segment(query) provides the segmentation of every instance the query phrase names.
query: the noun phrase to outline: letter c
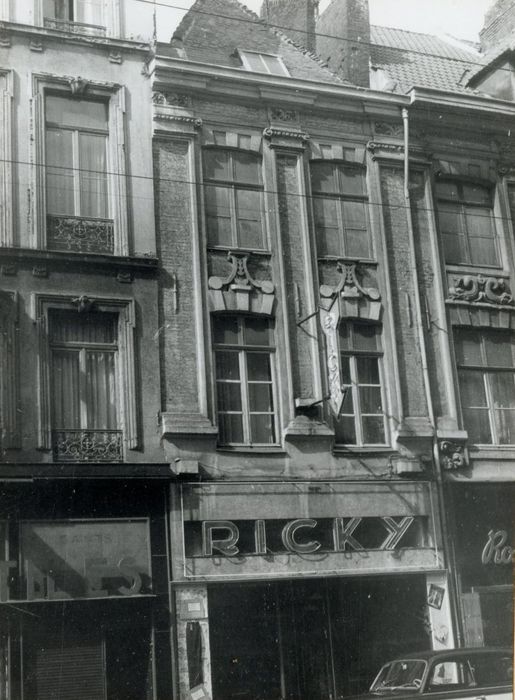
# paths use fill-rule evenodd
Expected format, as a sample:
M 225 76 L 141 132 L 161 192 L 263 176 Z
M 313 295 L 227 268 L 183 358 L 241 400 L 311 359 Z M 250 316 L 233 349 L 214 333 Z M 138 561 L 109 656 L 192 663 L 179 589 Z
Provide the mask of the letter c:
M 298 529 L 305 528 L 314 529 L 317 525 L 317 521 L 313 519 L 297 519 L 286 524 L 283 529 L 281 535 L 283 544 L 285 548 L 292 552 L 302 554 L 308 554 L 316 552 L 321 547 L 321 543 L 315 540 L 304 543 L 296 542 L 295 535 Z

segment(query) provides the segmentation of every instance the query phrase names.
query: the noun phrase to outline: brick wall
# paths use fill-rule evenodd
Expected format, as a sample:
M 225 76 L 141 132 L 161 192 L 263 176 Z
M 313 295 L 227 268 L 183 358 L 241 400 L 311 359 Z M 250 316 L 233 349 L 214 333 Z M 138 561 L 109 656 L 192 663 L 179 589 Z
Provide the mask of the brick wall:
M 264 0 L 261 10 L 261 17 L 271 24 L 276 25 L 290 37 L 296 43 L 311 50 L 316 50 L 315 27 L 316 23 L 315 19 L 318 11 L 318 0 Z
M 515 7 L 511 0 L 498 0 L 489 10 L 485 16 L 484 26 L 480 33 L 481 49 L 486 52 L 495 47 L 504 39 L 514 32 L 515 28 Z
M 356 85 L 369 87 L 370 27 L 368 0 L 334 0 L 320 16 L 316 24 L 317 40 L 317 52 L 328 64 L 330 69 L 342 78 Z

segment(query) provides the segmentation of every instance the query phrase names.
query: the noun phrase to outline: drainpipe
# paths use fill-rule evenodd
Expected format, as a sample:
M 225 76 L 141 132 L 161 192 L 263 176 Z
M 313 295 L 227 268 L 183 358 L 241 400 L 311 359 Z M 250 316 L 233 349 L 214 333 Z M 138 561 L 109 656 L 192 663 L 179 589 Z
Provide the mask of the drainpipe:
M 449 535 L 449 525 L 444 506 L 444 493 L 441 467 L 436 432 L 436 424 L 432 400 L 422 315 L 415 247 L 415 243 L 409 187 L 409 114 L 407 108 L 402 108 L 402 113 L 404 140 L 404 194 L 409 242 L 409 259 L 412 279 L 414 283 L 415 321 L 420 350 L 421 366 L 428 410 L 428 416 L 433 432 L 433 456 L 436 467 L 436 480 L 439 505 L 439 514 L 443 541 L 446 557 L 451 561 L 452 553 L 451 541 Z M 451 617 L 456 638 L 457 645 L 461 647 L 461 628 L 457 612 L 459 608 L 454 580 L 455 579 L 448 570 L 448 589 Z

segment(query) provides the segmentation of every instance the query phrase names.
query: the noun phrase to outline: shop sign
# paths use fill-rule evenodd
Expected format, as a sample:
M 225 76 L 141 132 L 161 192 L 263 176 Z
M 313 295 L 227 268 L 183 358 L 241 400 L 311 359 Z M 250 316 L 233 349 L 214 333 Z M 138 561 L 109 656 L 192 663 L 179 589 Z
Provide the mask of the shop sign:
M 482 564 L 487 565 L 492 563 L 496 565 L 508 564 L 512 564 L 514 551 L 511 545 L 507 545 L 508 534 L 506 530 L 496 530 L 491 529 L 488 533 L 487 540 L 483 548 L 481 558 Z
M 347 520 L 340 516 L 331 520 L 332 537 L 331 549 L 336 552 L 355 551 L 363 551 L 367 549 L 394 550 L 398 547 L 415 520 L 411 515 L 397 520 L 391 517 L 384 516 L 373 520 L 384 527 L 376 534 L 377 540 L 366 547 L 359 541 L 355 532 L 364 520 L 360 517 L 353 517 Z M 202 521 L 202 556 L 212 556 L 216 553 L 231 557 L 237 556 L 243 549 L 239 546 L 240 534 L 238 527 L 234 522 L 222 520 Z M 316 519 L 308 518 L 290 520 L 280 529 L 280 536 L 284 549 L 289 552 L 299 554 L 313 554 L 324 547 L 320 541 L 311 536 L 322 528 Z M 273 529 L 274 523 L 268 523 L 264 520 L 255 520 L 253 524 L 254 538 L 253 549 L 244 553 L 266 555 L 268 551 L 267 540 L 267 528 Z
M 147 519 L 131 520 L 84 520 L 48 522 L 38 521 L 23 522 L 20 527 L 21 576 L 24 583 L 26 600 L 59 600 L 85 598 L 106 598 L 114 596 L 131 596 L 149 593 L 151 589 L 150 544 Z M 0 562 L 0 600 L 10 600 L 9 581 L 17 564 L 12 561 Z

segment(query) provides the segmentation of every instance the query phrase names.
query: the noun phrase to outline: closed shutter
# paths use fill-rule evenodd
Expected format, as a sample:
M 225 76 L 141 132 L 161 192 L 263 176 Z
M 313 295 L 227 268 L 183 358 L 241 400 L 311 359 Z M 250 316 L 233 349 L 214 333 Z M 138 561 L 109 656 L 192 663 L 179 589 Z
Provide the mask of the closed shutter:
M 75 640 L 64 638 L 42 637 L 38 640 L 30 640 L 30 664 L 27 670 L 25 696 L 33 700 L 106 700 L 105 668 L 103 644 L 101 638 Z
M 461 602 L 463 618 L 464 637 L 465 645 L 471 647 L 480 647 L 484 646 L 483 626 L 482 620 L 480 598 L 478 592 L 471 592 L 461 594 Z

